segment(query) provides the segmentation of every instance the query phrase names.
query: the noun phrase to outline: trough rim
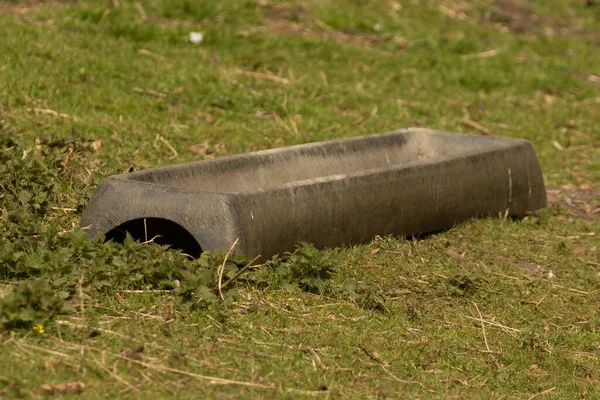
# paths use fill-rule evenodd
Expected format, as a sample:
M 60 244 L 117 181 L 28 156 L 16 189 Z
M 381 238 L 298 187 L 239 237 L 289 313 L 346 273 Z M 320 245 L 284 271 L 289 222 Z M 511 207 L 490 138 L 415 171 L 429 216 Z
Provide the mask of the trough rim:
M 468 159 L 504 151 L 508 149 L 533 145 L 526 139 L 498 136 L 481 136 L 472 134 L 451 132 L 451 136 L 476 137 L 480 140 L 492 140 L 494 148 L 468 150 L 459 154 L 438 154 L 434 157 L 430 157 L 379 167 L 360 170 L 345 174 L 333 174 L 287 182 L 263 188 L 258 188 L 234 191 L 211 191 L 189 188 L 158 182 L 151 182 L 136 178 L 150 173 L 163 173 L 198 164 L 215 164 L 226 163 L 232 160 L 241 160 L 274 154 L 293 152 L 297 150 L 323 146 L 324 143 L 332 143 L 367 140 L 367 138 L 389 136 L 400 134 L 441 134 L 448 135 L 450 132 L 423 128 L 406 128 L 379 133 L 332 139 L 257 151 L 223 156 L 215 159 L 194 161 L 162 166 L 104 178 L 124 181 L 134 184 L 139 184 L 174 189 L 183 193 L 207 193 L 231 196 L 286 190 L 310 185 L 316 183 L 326 183 L 346 179 L 354 179 L 382 173 L 413 168 L 419 166 L 439 165 L 461 159 Z

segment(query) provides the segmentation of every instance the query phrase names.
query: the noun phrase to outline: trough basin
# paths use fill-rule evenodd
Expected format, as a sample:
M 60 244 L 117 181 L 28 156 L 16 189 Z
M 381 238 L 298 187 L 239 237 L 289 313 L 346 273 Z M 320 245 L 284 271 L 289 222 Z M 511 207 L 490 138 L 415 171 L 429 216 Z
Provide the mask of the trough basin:
M 424 129 L 410 128 L 383 133 L 305 144 L 150 169 L 108 177 L 101 182 L 83 214 L 81 224 L 91 236 L 104 235 L 107 240 L 123 241 L 127 231 L 137 240 L 151 240 L 177 248 L 194 257 L 206 250 L 228 250 L 237 239 L 236 252 L 252 257 L 259 255 L 264 259 L 291 249 L 300 242 L 309 242 L 321 248 L 371 241 L 375 235 L 413 235 L 442 230 L 473 217 L 498 216 L 521 216 L 528 212 L 545 206 L 546 198 L 543 177 L 532 145 L 526 140 L 502 137 L 470 135 Z

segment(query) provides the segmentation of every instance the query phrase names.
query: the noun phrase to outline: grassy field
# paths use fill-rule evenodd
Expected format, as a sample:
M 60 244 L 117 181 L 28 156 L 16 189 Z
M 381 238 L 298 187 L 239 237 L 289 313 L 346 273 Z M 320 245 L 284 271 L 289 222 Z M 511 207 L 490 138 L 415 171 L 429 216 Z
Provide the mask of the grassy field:
M 0 366 L 0 398 L 372 398 L 492 398 L 496 399 L 599 398 L 600 390 L 600 3 L 592 0 L 386 1 L 371 0 L 280 2 L 268 0 L 12 1 L 0 1 Z M 82 211 L 101 178 L 128 171 L 263 149 L 390 130 L 411 126 L 525 138 L 535 145 L 548 187 L 549 206 L 520 220 L 497 218 L 470 221 L 444 232 L 422 238 L 377 237 L 366 245 L 319 251 L 307 245 L 247 271 L 218 295 L 215 280 L 221 264 L 228 279 L 251 260 L 206 252 L 196 261 L 152 243 L 105 244 L 87 240 L 78 226 Z M 189 32 L 202 32 L 202 43 L 190 43 Z

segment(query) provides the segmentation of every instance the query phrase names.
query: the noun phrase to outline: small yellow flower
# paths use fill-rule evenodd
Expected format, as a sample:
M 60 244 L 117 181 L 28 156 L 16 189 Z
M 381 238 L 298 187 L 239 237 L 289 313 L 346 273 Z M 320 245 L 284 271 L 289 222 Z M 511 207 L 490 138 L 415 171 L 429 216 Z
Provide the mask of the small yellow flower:
M 44 326 L 40 324 L 32 327 L 32 329 L 36 332 L 40 334 L 44 334 L 45 332 Z

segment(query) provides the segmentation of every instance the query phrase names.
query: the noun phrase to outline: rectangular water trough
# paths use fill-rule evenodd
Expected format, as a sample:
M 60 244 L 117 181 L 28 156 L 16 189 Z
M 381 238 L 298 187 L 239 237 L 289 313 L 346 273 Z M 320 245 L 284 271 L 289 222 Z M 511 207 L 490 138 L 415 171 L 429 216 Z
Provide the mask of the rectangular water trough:
M 371 240 L 374 236 L 387 234 L 410 235 L 442 230 L 470 218 L 502 215 L 519 216 L 546 205 L 546 196 L 542 174 L 532 145 L 527 140 L 490 136 L 480 136 L 411 128 L 391 132 L 312 143 L 145 170 L 106 178 L 102 181 L 84 212 L 81 223 L 91 235 L 104 234 L 107 239 L 123 240 L 127 231 L 136 239 L 169 244 L 194 256 L 205 250 L 228 250 L 237 238 L 236 251 L 251 257 L 261 255 L 264 259 L 292 248 L 302 241 L 325 247 L 361 243 Z

